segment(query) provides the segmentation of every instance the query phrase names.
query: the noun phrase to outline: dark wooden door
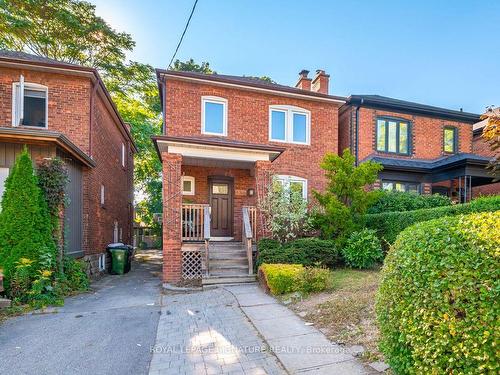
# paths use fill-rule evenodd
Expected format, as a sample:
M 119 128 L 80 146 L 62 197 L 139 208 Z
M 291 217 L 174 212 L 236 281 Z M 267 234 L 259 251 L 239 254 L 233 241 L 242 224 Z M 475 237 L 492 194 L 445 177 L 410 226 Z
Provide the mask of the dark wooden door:
M 211 237 L 232 237 L 233 230 L 232 226 L 233 218 L 233 184 L 232 180 L 226 179 L 211 178 L 209 181 L 209 188 L 211 211 Z

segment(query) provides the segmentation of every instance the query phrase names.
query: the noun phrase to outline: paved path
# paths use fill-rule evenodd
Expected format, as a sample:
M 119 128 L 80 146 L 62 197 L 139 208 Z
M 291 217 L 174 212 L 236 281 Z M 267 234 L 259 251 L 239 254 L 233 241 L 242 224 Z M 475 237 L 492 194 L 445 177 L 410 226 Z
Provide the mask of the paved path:
M 35 374 L 39 375 L 50 374 L 90 374 L 94 375 L 107 374 L 147 374 L 151 357 L 150 348 L 154 344 L 160 312 L 159 299 L 160 281 L 153 273 L 161 268 L 157 265 L 146 263 L 134 263 L 132 271 L 128 274 L 121 276 L 108 276 L 93 285 L 94 291 L 67 299 L 64 307 L 57 308 L 57 313 L 38 315 L 30 314 L 8 320 L 0 326 L 0 374 Z
M 208 290 L 186 294 L 169 294 L 164 296 L 156 343 L 150 369 L 150 375 L 191 374 L 295 374 L 319 375 L 323 374 L 334 375 L 369 374 L 370 372 L 350 354 L 345 352 L 340 346 L 332 344 L 323 334 L 313 327 L 307 325 L 291 311 L 266 294 L 256 285 L 240 285 Z

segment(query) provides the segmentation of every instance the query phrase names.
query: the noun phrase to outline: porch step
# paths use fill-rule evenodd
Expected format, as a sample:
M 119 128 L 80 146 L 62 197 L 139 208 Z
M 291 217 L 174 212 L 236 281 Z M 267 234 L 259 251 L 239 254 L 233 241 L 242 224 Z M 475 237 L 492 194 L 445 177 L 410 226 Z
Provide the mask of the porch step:
M 222 259 L 211 259 L 210 262 L 210 266 L 212 269 L 217 268 L 221 268 L 229 266 L 237 266 L 248 267 L 248 262 L 246 257 L 244 258 Z
M 204 286 L 224 284 L 231 284 L 248 283 L 252 283 L 256 282 L 256 275 L 227 276 L 215 276 L 211 275 L 211 276 L 202 278 L 202 285 Z

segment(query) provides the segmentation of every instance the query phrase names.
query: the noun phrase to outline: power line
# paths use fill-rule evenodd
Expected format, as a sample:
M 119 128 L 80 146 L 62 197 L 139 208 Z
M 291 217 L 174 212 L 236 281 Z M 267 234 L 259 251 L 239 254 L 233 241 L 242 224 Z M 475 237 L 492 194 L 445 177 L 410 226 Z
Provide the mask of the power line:
M 180 47 L 184 37 L 189 25 L 194 12 L 198 2 L 198 0 L 195 0 L 195 1 L 188 19 L 185 27 L 178 44 L 173 55 L 167 68 L 168 69 L 170 68 L 173 61 Z

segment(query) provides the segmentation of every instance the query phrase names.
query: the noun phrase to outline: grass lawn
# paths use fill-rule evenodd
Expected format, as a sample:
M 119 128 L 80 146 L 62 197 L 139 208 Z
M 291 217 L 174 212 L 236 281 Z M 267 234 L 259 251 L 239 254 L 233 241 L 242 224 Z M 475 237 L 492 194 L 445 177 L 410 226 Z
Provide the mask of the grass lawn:
M 289 306 L 307 321 L 312 322 L 334 342 L 348 346 L 355 345 L 363 345 L 365 352 L 362 357 L 369 362 L 383 358 L 377 347 L 379 333 L 375 323 L 375 313 L 374 308 L 375 294 L 379 284 L 380 274 L 380 269 L 370 270 L 337 269 L 332 271 L 332 287 L 330 291 L 310 295 L 299 301 L 295 301 Z

